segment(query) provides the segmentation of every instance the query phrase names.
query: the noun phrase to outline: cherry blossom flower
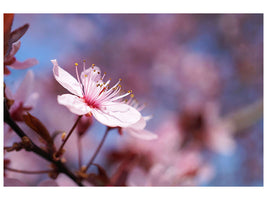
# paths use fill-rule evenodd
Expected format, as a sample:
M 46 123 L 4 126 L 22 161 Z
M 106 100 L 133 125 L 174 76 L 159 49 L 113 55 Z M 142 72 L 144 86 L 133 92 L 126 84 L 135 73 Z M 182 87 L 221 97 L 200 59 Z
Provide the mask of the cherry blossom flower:
M 76 69 L 77 80 L 67 72 L 60 67 L 59 66 L 56 60 L 50 60 L 53 64 L 53 71 L 55 79 L 64 87 L 73 94 L 67 94 L 59 95 L 57 99 L 59 104 L 66 106 L 72 113 L 79 115 L 83 115 L 87 114 L 92 115 L 101 123 L 107 126 L 112 127 L 128 127 L 134 124 L 140 120 L 141 116 L 140 112 L 133 107 L 125 103 L 122 99 L 132 93 L 129 91 L 123 95 L 118 95 L 121 90 L 120 82 L 121 78 L 113 87 L 109 88 L 110 79 L 105 83 L 103 80 L 105 74 L 101 77 L 99 68 L 93 65 L 93 66 L 85 70 L 85 61 L 80 79 L 78 73 L 77 63 L 75 63 Z

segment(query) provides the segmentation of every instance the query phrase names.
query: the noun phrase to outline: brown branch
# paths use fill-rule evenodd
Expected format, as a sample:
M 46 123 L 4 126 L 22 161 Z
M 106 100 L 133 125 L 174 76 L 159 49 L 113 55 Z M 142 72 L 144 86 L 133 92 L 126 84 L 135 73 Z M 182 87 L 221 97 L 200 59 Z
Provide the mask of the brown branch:
M 53 155 L 48 154 L 47 152 L 37 146 L 33 141 L 29 139 L 32 145 L 31 147 L 32 148 L 28 150 L 31 151 L 37 154 L 48 161 L 54 164 L 57 168 L 58 172 L 64 173 L 65 174 L 75 182 L 76 182 L 77 185 L 82 186 L 84 185 L 81 182 L 80 178 L 76 177 L 61 161 L 62 160 L 55 160 L 53 159 Z M 24 132 L 11 117 L 7 108 L 6 104 L 6 100 L 4 97 L 4 122 L 8 124 L 15 132 L 18 136 L 22 138 L 25 137 L 29 138 Z

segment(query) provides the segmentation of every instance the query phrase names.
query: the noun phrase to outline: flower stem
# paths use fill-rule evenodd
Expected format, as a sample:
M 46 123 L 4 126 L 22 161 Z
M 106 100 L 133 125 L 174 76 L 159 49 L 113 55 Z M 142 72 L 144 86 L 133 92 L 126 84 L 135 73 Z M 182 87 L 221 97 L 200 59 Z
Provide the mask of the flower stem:
M 20 170 L 7 167 L 4 168 L 4 169 L 15 172 L 19 173 L 32 174 L 36 174 L 49 173 L 54 171 L 52 170 L 46 170 L 34 171 Z
M 65 144 L 71 135 L 78 123 L 82 116 L 81 114 L 77 119 L 73 126 L 69 132 L 67 136 L 64 140 L 57 152 L 53 155 L 55 155 L 55 157 L 60 157 L 60 156 L 62 153 L 63 148 Z
M 78 136 L 77 144 L 78 142 L 77 146 L 78 144 L 78 162 L 79 170 L 82 166 L 82 149 L 81 144 L 82 146 L 81 139 L 81 138 L 82 137 Z
M 113 129 L 111 127 L 107 127 L 107 128 L 103 137 L 99 145 L 96 150 L 91 159 L 88 163 L 85 169 L 85 173 L 93 163 L 101 148 L 102 147 L 105 140 L 108 134 L 109 130 Z

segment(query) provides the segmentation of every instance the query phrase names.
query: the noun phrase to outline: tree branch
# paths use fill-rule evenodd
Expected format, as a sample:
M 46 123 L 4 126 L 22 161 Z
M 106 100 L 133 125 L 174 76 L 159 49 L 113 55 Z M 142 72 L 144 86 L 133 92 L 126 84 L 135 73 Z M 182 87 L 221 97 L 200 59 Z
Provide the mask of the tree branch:
M 81 184 L 81 179 L 77 177 L 59 160 L 57 160 L 57 161 L 53 159 L 53 155 L 48 154 L 48 153 L 37 146 L 33 141 L 29 139 L 32 144 L 32 146 L 30 150 L 48 161 L 53 163 L 57 168 L 58 172 L 63 173 L 65 174 L 80 186 L 83 186 L 82 182 Z M 6 99 L 4 97 L 4 122 L 8 124 L 15 132 L 20 138 L 26 137 L 29 138 L 24 132 L 11 117 L 8 110 L 6 103 Z

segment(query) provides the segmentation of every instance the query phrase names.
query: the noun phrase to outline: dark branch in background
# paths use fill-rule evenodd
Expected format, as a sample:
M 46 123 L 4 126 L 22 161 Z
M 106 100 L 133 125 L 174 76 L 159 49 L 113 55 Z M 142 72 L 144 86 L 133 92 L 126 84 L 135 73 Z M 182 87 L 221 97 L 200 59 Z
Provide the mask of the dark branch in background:
M 31 145 L 30 149 L 27 150 L 30 151 L 31 151 L 37 154 L 48 161 L 53 163 L 57 168 L 57 170 L 59 173 L 63 173 L 65 174 L 80 186 L 83 186 L 82 182 L 81 184 L 81 179 L 75 176 L 60 160 L 57 160 L 57 161 L 53 159 L 53 155 L 48 154 L 48 153 L 40 148 L 35 144 L 29 138 L 24 132 L 11 117 L 8 110 L 6 103 L 6 99 L 4 97 L 4 122 L 8 124 L 15 132 L 20 138 L 28 138 L 31 144 L 30 147 Z

